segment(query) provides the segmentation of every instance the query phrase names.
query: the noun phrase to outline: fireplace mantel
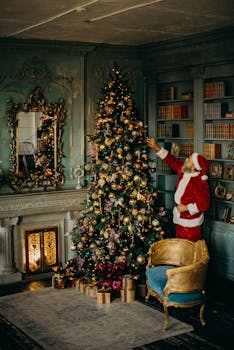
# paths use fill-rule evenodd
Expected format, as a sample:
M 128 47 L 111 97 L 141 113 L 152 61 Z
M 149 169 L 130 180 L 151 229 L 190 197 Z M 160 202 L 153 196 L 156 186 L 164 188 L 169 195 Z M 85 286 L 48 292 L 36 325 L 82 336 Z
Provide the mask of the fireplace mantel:
M 87 200 L 87 189 L 71 190 L 67 190 L 36 193 L 0 195 L 0 284 L 11 283 L 22 279 L 24 272 L 23 256 L 24 246 L 24 233 L 25 228 L 40 227 L 47 227 L 52 224 L 58 227 L 58 247 L 59 251 L 58 256 L 60 260 L 63 264 L 70 254 L 71 238 L 69 234 L 71 231 L 76 220 L 78 218 L 83 207 L 82 204 Z
M 79 211 L 83 202 L 87 196 L 87 189 L 81 189 L 79 190 L 68 190 L 52 192 L 34 193 L 7 195 L 0 195 L 0 218 L 7 218 L 23 216 L 39 214 L 43 212 L 57 212 L 61 211 L 65 212 L 70 211 Z

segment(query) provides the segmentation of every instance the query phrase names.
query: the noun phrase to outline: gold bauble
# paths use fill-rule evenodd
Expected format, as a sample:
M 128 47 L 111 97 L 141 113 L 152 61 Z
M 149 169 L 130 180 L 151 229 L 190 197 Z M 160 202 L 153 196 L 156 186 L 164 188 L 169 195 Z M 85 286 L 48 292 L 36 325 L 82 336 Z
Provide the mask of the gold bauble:
M 135 137 L 139 135 L 139 132 L 135 130 L 132 131 L 132 136 Z
M 132 215 L 135 216 L 139 215 L 138 214 L 138 210 L 134 208 L 132 211 Z
M 135 182 L 139 182 L 141 179 L 142 178 L 138 175 L 135 175 L 133 179 Z
M 165 234 L 165 231 L 163 230 L 162 230 L 158 233 L 162 236 L 166 235 Z
M 112 192 L 110 192 L 108 196 L 110 198 L 115 198 L 115 194 Z
M 137 201 L 133 199 L 130 199 L 129 202 L 130 205 L 133 206 L 137 203 Z
M 129 161 L 133 160 L 132 159 L 132 155 L 131 154 L 127 154 L 126 156 L 126 160 Z
M 109 237 L 109 232 L 107 231 L 105 231 L 103 235 L 105 239 L 108 239 Z
M 109 164 L 107 163 L 103 163 L 102 166 L 103 169 L 107 171 L 109 167 Z
M 140 184 L 141 187 L 143 188 L 147 187 L 147 181 L 146 180 L 142 180 Z
M 137 260 L 138 263 L 142 265 L 143 264 L 145 263 L 145 257 L 142 255 L 138 255 L 136 260 Z
M 130 219 L 127 215 L 125 218 L 124 216 L 123 222 L 126 226 L 130 221 Z
M 143 220 L 143 216 L 139 214 L 137 217 L 138 222 L 139 221 L 142 221 Z
M 124 149 L 125 151 L 129 151 L 130 148 L 129 145 L 124 145 Z
M 122 154 L 119 154 L 117 155 L 118 159 L 122 159 L 123 158 Z
M 104 144 L 100 144 L 99 147 L 101 151 L 105 149 L 105 145 Z
M 117 153 L 122 154 L 123 153 L 123 149 L 120 147 L 119 146 L 116 150 Z
M 126 124 L 126 125 L 130 123 L 130 121 L 127 117 L 125 120 L 124 118 L 124 122 L 123 120 L 124 124 Z
M 91 163 L 87 163 L 85 166 L 85 170 L 88 171 L 90 171 L 92 168 L 92 164 Z
M 92 249 L 96 248 L 96 244 L 94 242 L 90 244 L 89 248 Z
M 98 197 L 102 196 L 104 193 L 105 192 L 101 189 L 98 189 Z
M 111 183 L 111 187 L 113 190 L 117 190 L 117 185 L 118 184 L 114 183 L 112 185 Z
M 134 125 L 133 124 L 129 124 L 128 129 L 129 131 L 133 131 L 134 127 Z
M 148 158 L 148 155 L 146 154 L 142 154 L 141 157 L 145 160 L 149 159 Z
M 78 249 L 82 249 L 84 245 L 82 242 L 79 242 L 77 245 Z
M 134 166 L 136 169 L 140 169 L 142 165 L 141 162 L 136 162 L 134 165 Z

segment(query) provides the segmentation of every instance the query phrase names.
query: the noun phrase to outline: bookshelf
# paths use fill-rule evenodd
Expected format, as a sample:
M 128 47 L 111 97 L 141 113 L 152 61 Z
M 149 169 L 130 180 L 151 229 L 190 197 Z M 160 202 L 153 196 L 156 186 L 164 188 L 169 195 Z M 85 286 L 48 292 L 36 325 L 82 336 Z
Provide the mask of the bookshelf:
M 212 199 L 212 203 L 210 211 L 211 218 L 216 221 L 221 221 L 227 223 L 232 223 L 234 212 L 234 77 L 213 77 L 215 78 L 204 80 L 203 114 L 204 130 L 204 156 L 210 160 L 209 177 L 209 182 Z
M 193 80 L 183 80 L 179 81 L 158 82 L 156 89 L 156 107 L 155 111 L 156 115 L 155 119 L 156 123 L 156 136 L 159 144 L 181 158 L 184 158 L 193 153 L 194 124 L 193 126 Z M 172 209 L 174 204 L 174 194 L 176 181 L 177 177 L 163 161 L 157 157 L 156 162 L 157 173 L 156 176 L 157 187 L 159 188 L 159 198 L 162 204 L 169 209 Z
M 178 156 L 182 159 L 194 152 L 199 152 L 210 160 L 209 177 L 208 181 L 211 194 L 211 208 L 205 215 L 205 221 L 203 227 L 203 236 L 207 243 L 212 259 L 210 267 L 210 273 L 234 280 L 234 228 L 233 224 L 234 212 L 234 75 L 234 64 L 226 65 L 208 66 L 205 70 L 196 69 L 192 70 L 192 74 L 186 69 L 157 73 L 157 76 L 151 75 L 148 80 L 148 99 L 149 135 L 156 138 L 161 145 L 170 150 L 173 144 L 178 144 L 179 148 Z M 173 209 L 175 188 L 177 177 L 163 161 L 155 155 L 154 159 L 156 170 L 153 174 L 155 184 L 158 189 L 160 204 L 168 209 Z M 180 108 L 180 112 L 175 112 L 178 105 L 187 107 Z

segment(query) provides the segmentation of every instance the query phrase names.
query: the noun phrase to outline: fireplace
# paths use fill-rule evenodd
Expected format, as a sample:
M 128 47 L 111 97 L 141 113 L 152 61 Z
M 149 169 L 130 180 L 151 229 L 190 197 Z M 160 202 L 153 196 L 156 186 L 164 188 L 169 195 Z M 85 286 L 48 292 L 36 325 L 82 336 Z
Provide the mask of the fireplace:
M 60 263 L 65 264 L 66 260 L 74 257 L 74 251 L 72 251 L 71 236 L 71 232 L 75 222 L 79 217 L 82 209 L 82 205 L 87 196 L 87 190 L 82 189 L 80 190 L 68 190 L 56 192 L 23 194 L 0 196 L 0 209 L 0 284 L 15 282 L 22 279 L 23 276 L 32 275 L 51 271 L 52 266 Z
M 54 226 L 50 227 L 43 227 L 26 230 L 28 229 L 23 229 L 24 243 L 24 270 L 27 275 L 29 275 L 47 272 L 51 272 L 53 266 L 58 264 L 58 226 Z

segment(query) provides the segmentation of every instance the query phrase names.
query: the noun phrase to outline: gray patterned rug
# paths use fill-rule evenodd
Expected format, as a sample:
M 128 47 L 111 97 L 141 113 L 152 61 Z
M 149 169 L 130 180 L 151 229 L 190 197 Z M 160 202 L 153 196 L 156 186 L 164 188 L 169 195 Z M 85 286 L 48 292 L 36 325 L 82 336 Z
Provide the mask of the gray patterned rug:
M 48 287 L 41 290 L 19 293 L 13 295 L 5 296 L 0 298 L 0 313 L 8 320 L 47 350 L 128 350 L 159 340 L 180 334 L 192 331 L 193 327 L 177 320 L 171 317 L 169 319 L 169 330 L 163 331 L 164 314 L 138 301 L 127 304 L 123 303 L 116 299 L 110 304 L 97 304 L 96 300 L 78 292 L 77 290 L 72 288 L 62 289 L 56 289 Z

